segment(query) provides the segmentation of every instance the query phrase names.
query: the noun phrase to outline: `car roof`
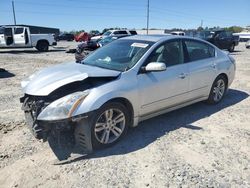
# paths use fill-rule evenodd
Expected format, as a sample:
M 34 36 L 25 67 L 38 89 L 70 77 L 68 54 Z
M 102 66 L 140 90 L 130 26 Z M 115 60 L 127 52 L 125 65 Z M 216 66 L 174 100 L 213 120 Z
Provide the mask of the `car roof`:
M 164 34 L 160 34 L 158 35 L 134 35 L 126 37 L 121 38 L 118 40 L 128 40 L 126 39 L 138 40 L 147 41 L 156 43 L 156 42 L 168 40 L 173 39 L 188 39 L 195 40 L 207 43 L 211 45 L 211 44 L 204 40 L 196 37 L 184 36 L 178 35 Z
M 171 39 L 186 38 L 192 38 L 193 40 L 193 37 L 186 37 L 177 35 L 165 34 L 160 34 L 158 35 L 134 35 L 124 38 L 120 39 L 122 40 L 122 39 L 124 40 L 125 39 L 140 40 L 148 41 L 153 42 L 157 42 L 163 40 Z

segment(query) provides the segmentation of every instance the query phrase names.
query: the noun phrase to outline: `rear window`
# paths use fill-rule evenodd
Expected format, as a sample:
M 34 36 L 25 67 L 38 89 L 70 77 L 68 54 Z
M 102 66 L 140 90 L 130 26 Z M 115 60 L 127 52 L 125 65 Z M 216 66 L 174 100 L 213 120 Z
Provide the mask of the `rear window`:
M 15 33 L 13 34 L 22 34 L 23 32 L 23 28 L 15 28 Z
M 197 41 L 185 41 L 185 43 L 188 53 L 189 57 L 189 61 L 195 61 L 210 58 L 215 56 L 215 49 L 211 46 L 205 43 Z
M 114 34 L 128 34 L 127 31 L 118 31 L 115 33 L 114 31 Z
M 137 35 L 137 32 L 135 31 L 129 31 L 131 35 Z

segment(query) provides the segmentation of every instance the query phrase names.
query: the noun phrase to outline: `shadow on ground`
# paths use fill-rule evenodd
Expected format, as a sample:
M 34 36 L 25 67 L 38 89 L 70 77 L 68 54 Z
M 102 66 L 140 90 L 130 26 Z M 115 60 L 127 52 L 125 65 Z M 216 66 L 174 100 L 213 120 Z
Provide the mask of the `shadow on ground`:
M 194 131 L 198 131 L 203 128 L 192 125 L 195 121 L 208 117 L 226 108 L 236 104 L 246 99 L 250 95 L 245 92 L 237 90 L 230 89 L 225 97 L 222 102 L 216 105 L 208 105 L 202 102 L 194 104 L 190 106 L 156 117 L 140 123 L 139 127 L 131 128 L 128 133 L 120 142 L 113 146 L 102 150 L 96 151 L 92 154 L 73 159 L 74 160 L 69 160 L 65 163 L 70 163 L 76 161 L 89 158 L 96 158 L 124 154 L 139 150 L 147 146 L 152 143 L 159 138 L 171 132 L 183 127 Z
M 65 50 L 64 48 L 60 48 L 58 49 L 50 49 L 49 51 L 45 52 L 40 52 L 34 49 L 32 50 L 33 49 L 26 50 L 28 49 L 16 50 L 0 51 L 0 54 L 23 54 L 21 53 L 34 54 L 49 53 L 58 52 L 65 51 Z
M 0 79 L 3 78 L 8 78 L 13 77 L 16 75 L 4 69 L 0 68 Z

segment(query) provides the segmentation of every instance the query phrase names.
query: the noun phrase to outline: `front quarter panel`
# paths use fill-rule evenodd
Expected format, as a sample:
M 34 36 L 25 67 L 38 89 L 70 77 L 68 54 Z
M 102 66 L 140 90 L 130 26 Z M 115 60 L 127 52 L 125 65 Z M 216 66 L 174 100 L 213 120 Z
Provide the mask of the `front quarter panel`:
M 71 116 L 74 116 L 90 112 L 98 109 L 104 104 L 110 100 L 117 98 L 124 98 L 128 100 L 131 104 L 133 108 L 134 112 L 134 117 L 138 116 L 138 90 L 136 76 L 136 72 L 134 71 L 130 71 L 122 73 L 120 77 L 113 81 L 97 87 L 92 89 L 91 89 L 89 94 L 85 99 L 78 107 Z

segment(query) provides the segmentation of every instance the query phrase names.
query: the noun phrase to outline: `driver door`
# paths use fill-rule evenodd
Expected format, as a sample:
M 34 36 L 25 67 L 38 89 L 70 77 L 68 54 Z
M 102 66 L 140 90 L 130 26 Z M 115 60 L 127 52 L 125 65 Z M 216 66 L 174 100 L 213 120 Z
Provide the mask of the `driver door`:
M 148 115 L 148 114 L 162 110 L 179 104 L 184 102 L 188 100 L 188 92 L 189 86 L 188 69 L 187 64 L 184 63 L 184 57 L 183 48 L 181 40 L 172 40 L 161 45 L 155 49 L 149 57 L 146 64 L 152 62 L 162 62 L 166 64 L 167 70 L 160 72 L 156 72 L 138 73 L 138 81 L 140 104 L 140 116 Z

